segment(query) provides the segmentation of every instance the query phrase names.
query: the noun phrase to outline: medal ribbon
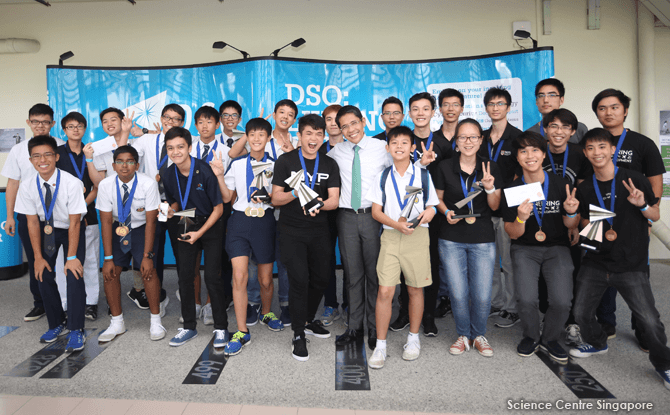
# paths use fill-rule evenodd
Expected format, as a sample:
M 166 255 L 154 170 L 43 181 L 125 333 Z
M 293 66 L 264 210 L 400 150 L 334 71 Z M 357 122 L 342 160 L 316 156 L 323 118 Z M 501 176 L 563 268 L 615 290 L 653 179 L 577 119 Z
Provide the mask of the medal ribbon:
M 45 222 L 49 222 L 53 213 L 59 189 L 60 179 L 60 168 L 57 171 L 57 177 L 56 184 L 54 192 L 49 208 L 46 207 L 42 189 L 40 185 L 39 174 L 36 177 L 36 182 L 41 202 L 44 210 L 45 216 Z
M 610 211 L 614 213 L 615 203 L 615 196 L 616 176 L 618 169 L 616 166 L 615 169 L 614 177 L 612 180 L 610 198 L 611 198 L 610 203 Z M 606 209 L 604 201 L 596 179 L 595 174 L 593 176 L 593 182 L 596 194 L 601 208 Z M 610 225 L 611 228 L 613 225 L 613 218 L 607 218 L 606 220 Z
M 401 210 L 405 208 L 406 205 L 409 201 L 409 199 L 403 200 L 401 198 L 398 187 L 397 182 L 393 173 L 393 172 L 390 173 L 392 181 L 395 191 L 398 202 Z M 409 186 L 412 186 L 414 181 L 415 175 L 415 167 L 412 163 L 412 176 L 410 180 Z M 405 191 L 405 195 L 407 194 Z
M 176 164 L 174 165 L 175 169 L 175 174 L 177 181 L 180 201 L 182 210 L 185 210 L 187 205 L 188 199 L 190 193 L 193 176 L 195 162 L 193 157 L 190 157 L 191 164 L 185 192 L 183 199 L 182 197 L 182 193 L 179 179 L 178 170 Z
M 250 153 L 247 157 L 247 167 L 246 176 L 247 192 L 247 196 L 248 202 L 251 202 L 251 194 L 255 191 L 251 189 L 259 190 L 255 187 L 251 187 L 252 182 L 254 178 L 253 170 L 251 163 L 251 156 Z M 266 152 L 263 157 L 262 162 L 266 162 L 268 157 L 268 153 Z
M 566 147 L 563 159 L 563 166 L 562 177 L 565 178 L 566 170 L 567 170 L 568 156 L 569 150 L 567 146 Z M 550 166 L 552 170 L 555 174 L 558 174 L 557 169 L 554 164 L 554 160 L 551 151 L 547 151 L 547 153 L 549 157 L 550 162 Z
M 86 157 L 82 154 L 82 158 L 81 169 L 78 168 L 73 155 L 72 152 L 68 152 L 68 154 L 74 169 L 79 180 L 83 181 L 86 165 L 86 160 L 85 162 Z
M 429 149 L 432 142 L 433 134 L 432 130 L 426 142 L 426 143 L 425 147 L 427 151 Z M 415 148 L 414 155 L 414 161 L 419 160 L 418 153 L 418 152 Z
M 137 173 L 135 174 L 135 178 L 130 192 L 127 200 L 124 205 L 123 202 L 120 191 L 119 184 L 119 180 L 118 175 L 115 182 L 116 186 L 117 200 L 117 210 L 118 220 L 120 224 L 124 224 L 129 216 L 130 214 L 132 203 L 136 189 L 138 181 Z
M 501 152 L 501 150 L 504 140 L 500 140 L 495 151 L 495 156 L 491 153 L 492 149 L 491 143 L 489 140 L 488 145 L 488 149 L 491 161 L 497 162 L 497 160 Z
M 159 133 L 156 138 L 156 158 L 157 170 L 160 171 L 160 170 L 167 161 L 168 157 L 167 154 L 161 161 L 160 159 L 160 155 L 161 153 L 159 149 L 159 143 L 160 135 L 162 134 Z
M 274 160 L 277 160 L 276 150 L 274 141 L 272 141 L 276 139 L 271 139 L 271 141 L 270 142 L 273 155 Z M 266 159 L 262 160 L 265 161 L 265 160 Z
M 615 168 L 617 167 L 618 157 L 619 152 L 626 137 L 627 132 L 628 131 L 624 128 L 623 132 L 620 137 L 617 145 L 616 150 L 613 156 L 613 161 Z
M 540 123 L 540 135 L 541 133 L 542 137 L 545 137 L 545 134 L 544 129 L 542 124 L 542 120 Z
M 533 207 L 534 215 L 541 231 L 543 216 L 545 211 L 548 194 L 549 184 L 549 177 L 547 172 L 545 170 L 544 175 L 545 175 L 543 187 L 544 198 L 542 201 L 542 213 L 543 214 L 539 215 L 535 203 L 533 203 Z M 526 184 L 525 180 L 522 175 L 522 183 Z
M 467 185 L 467 179 L 465 182 L 463 179 L 462 174 L 459 173 L 459 176 L 462 189 L 465 198 L 466 197 L 467 197 L 472 188 L 473 185 L 476 179 L 477 173 L 476 168 L 474 172 L 475 176 L 472 181 L 468 190 Z M 473 208 L 472 199 L 468 204 L 469 210 L 470 208 L 470 213 L 473 213 Z
M 312 181 L 310 182 L 306 167 L 304 158 L 302 152 L 302 148 L 299 153 L 299 157 L 304 174 L 304 179 L 306 184 L 313 190 L 316 182 L 316 177 L 318 172 L 319 162 L 319 154 L 317 151 L 314 168 L 312 176 Z
M 218 145 L 218 141 L 214 139 L 214 143 L 211 147 L 205 161 L 208 163 L 212 160 L 214 152 L 215 152 Z M 199 160 L 201 157 L 200 144 L 200 140 L 197 144 L 197 153 Z

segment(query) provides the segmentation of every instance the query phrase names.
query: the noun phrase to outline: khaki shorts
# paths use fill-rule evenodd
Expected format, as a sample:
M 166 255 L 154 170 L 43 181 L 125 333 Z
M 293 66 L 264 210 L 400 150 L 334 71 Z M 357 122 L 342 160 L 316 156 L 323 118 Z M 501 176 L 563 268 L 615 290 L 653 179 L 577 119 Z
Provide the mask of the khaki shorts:
M 429 233 L 427 227 L 417 227 L 411 235 L 405 235 L 394 229 L 384 229 L 381 238 L 381 247 L 376 269 L 380 286 L 394 286 L 400 284 L 400 274 L 403 272 L 407 286 L 418 288 L 426 287 L 432 284 L 431 268 L 429 246 Z

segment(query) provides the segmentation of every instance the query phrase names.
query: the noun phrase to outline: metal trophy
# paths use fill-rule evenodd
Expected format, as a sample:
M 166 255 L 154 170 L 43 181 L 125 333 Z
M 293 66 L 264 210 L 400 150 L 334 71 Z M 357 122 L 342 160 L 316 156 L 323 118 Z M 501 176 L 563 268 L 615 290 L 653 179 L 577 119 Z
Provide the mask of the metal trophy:
M 245 131 L 237 130 L 237 129 L 232 131 L 232 138 L 236 141 L 240 138 L 246 134 Z
M 323 207 L 324 203 L 318 199 L 319 195 L 304 183 L 304 169 L 299 171 L 294 173 L 287 179 L 284 181 L 297 193 L 301 206 L 309 213 L 310 213 Z
M 272 178 L 273 172 L 267 169 L 274 164 L 270 162 L 259 162 L 252 159 L 251 164 L 254 177 L 252 182 L 252 186 L 258 189 L 252 197 L 257 199 L 265 203 L 270 203 L 271 197 L 265 187 L 270 185 L 268 179 Z
M 482 187 L 480 182 L 472 183 L 471 189 L 467 196 L 463 199 L 454 205 L 459 209 L 466 205 L 470 202 L 476 197 L 484 191 L 483 187 Z M 476 218 L 480 216 L 480 214 L 473 214 L 471 210 L 469 214 L 461 215 L 454 215 L 453 218 L 465 218 L 466 224 L 475 224 Z
M 189 218 L 195 218 L 195 214 L 196 208 L 186 210 L 177 212 L 174 213 L 174 216 L 181 216 L 179 223 L 184 225 L 184 234 L 188 233 L 188 227 L 194 224 L 194 221 Z M 184 240 L 190 239 L 190 236 L 185 236 Z
M 589 204 L 589 210 L 590 222 L 579 234 L 587 239 L 603 243 L 603 227 L 602 222 L 607 219 L 615 217 L 615 213 L 591 204 Z M 616 239 L 616 232 L 611 229 L 605 232 L 606 239 L 612 241 Z M 592 249 L 591 245 L 585 247 L 583 243 L 582 246 L 588 249 Z
M 408 220 L 415 205 L 418 201 L 418 195 L 422 193 L 422 187 L 406 186 L 405 190 L 406 194 L 403 200 L 407 201 L 406 202 L 405 207 L 402 209 L 401 214 L 399 221 L 401 222 L 409 222 L 411 228 L 416 228 L 419 224 L 420 221 L 418 217 L 410 221 Z

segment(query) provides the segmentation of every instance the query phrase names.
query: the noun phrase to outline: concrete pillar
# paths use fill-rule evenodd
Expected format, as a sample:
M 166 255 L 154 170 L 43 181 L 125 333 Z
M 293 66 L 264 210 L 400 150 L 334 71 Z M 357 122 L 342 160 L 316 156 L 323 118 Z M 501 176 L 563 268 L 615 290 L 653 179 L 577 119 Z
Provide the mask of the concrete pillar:
M 639 132 L 649 137 L 656 142 L 658 141 L 658 129 L 659 115 L 656 108 L 655 89 L 655 70 L 654 47 L 654 16 L 639 0 L 637 4 L 638 52 L 639 86 Z

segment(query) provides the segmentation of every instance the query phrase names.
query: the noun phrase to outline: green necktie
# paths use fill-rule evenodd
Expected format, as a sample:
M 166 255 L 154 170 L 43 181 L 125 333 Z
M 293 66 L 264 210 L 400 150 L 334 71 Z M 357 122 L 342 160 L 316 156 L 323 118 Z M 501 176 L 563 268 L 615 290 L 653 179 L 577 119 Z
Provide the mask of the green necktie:
M 351 205 L 353 210 L 358 210 L 361 205 L 361 167 L 359 153 L 360 148 L 357 144 L 354 147 L 354 158 L 352 168 L 352 186 Z

